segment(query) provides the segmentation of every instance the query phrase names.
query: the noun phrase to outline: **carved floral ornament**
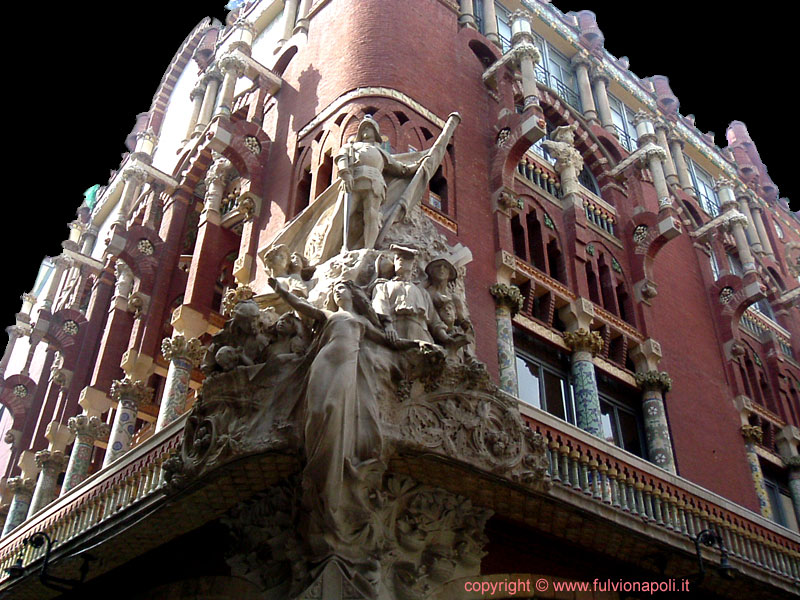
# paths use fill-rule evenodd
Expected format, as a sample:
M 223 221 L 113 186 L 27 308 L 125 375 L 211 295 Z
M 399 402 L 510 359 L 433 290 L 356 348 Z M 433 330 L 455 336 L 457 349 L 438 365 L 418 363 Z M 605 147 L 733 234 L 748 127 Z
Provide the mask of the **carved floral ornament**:
M 495 302 L 500 306 L 505 306 L 511 310 L 512 316 L 521 311 L 524 304 L 524 297 L 518 287 L 514 285 L 510 285 L 502 283 L 498 283 L 491 286 L 489 291 L 495 299 Z
M 145 383 L 141 381 L 134 381 L 129 376 L 125 376 L 122 380 L 116 380 L 112 382 L 110 393 L 111 398 L 116 402 L 129 402 L 134 403 L 138 406 L 141 402 L 149 402 L 152 398 L 154 392 L 153 388 L 147 387 Z
M 581 328 L 571 332 L 564 332 L 562 336 L 566 345 L 574 352 L 590 352 L 594 357 L 602 352 L 604 344 L 603 337 L 597 332 Z
M 42 450 L 35 453 L 34 457 L 37 465 L 40 469 L 49 468 L 58 471 L 63 470 L 67 465 L 69 458 L 64 452 L 55 450 Z
M 660 372 L 655 370 L 651 370 L 644 373 L 635 373 L 635 380 L 638 387 L 645 391 L 659 391 L 663 393 L 670 391 L 672 385 L 672 381 L 668 373 L 664 371 Z
M 25 478 L 18 476 L 19 477 L 14 477 L 7 480 L 6 486 L 9 491 L 14 494 L 31 494 L 35 487 L 36 482 L 34 478 Z
M 747 443 L 762 443 L 763 435 L 763 431 L 761 427 L 757 426 L 747 425 L 743 425 L 741 428 L 741 432 L 744 438 Z
M 182 359 L 189 361 L 190 364 L 195 367 L 200 363 L 205 353 L 205 347 L 199 339 L 193 338 L 188 339 L 182 335 L 178 335 L 171 338 L 165 338 L 162 342 L 162 353 L 165 359 L 169 361 Z
M 110 431 L 110 426 L 102 421 L 99 417 L 82 414 L 69 419 L 67 425 L 71 433 L 78 437 L 89 437 L 96 440 L 104 440 L 108 438 Z
M 800 469 L 800 455 L 795 455 L 788 457 L 782 457 L 782 461 L 787 468 L 791 469 Z

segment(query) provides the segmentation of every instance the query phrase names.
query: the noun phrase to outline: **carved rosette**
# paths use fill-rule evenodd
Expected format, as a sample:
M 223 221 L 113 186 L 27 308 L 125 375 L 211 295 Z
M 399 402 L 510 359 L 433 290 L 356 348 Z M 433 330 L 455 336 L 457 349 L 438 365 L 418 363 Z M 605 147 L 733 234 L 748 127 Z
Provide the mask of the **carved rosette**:
M 564 332 L 562 336 L 566 345 L 574 352 L 588 352 L 594 357 L 602 352 L 604 344 L 603 338 L 598 332 L 592 331 L 582 328 L 569 332 Z
M 524 297 L 518 287 L 514 285 L 510 285 L 502 283 L 496 283 L 490 287 L 490 292 L 495 299 L 497 306 L 506 308 L 510 310 L 512 316 L 521 311 L 524 303 Z
M 747 444 L 761 443 L 763 438 L 763 431 L 761 427 L 757 426 L 747 425 L 743 425 L 741 428 L 741 432 Z
M 652 370 L 642 373 L 635 373 L 635 380 L 638 387 L 644 391 L 656 391 L 663 393 L 670 391 L 672 385 L 672 381 L 668 373 L 664 371 L 660 372 Z
M 239 303 L 244 301 L 251 300 L 255 295 L 255 293 L 249 286 L 241 285 L 236 288 L 232 288 L 226 291 L 222 303 L 222 314 L 229 318 L 232 316 L 234 307 Z

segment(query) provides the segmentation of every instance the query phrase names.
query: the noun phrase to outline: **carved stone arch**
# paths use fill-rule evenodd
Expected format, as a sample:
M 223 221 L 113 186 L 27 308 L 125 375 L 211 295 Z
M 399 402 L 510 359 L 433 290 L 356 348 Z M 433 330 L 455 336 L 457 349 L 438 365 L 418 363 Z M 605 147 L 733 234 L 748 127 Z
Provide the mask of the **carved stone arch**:
M 84 333 L 86 329 L 87 319 L 80 311 L 66 308 L 58 311 L 52 315 L 49 327 L 44 339 L 47 343 L 61 353 L 64 359 L 64 368 L 71 370 L 78 356 L 78 352 L 82 344 Z
M 195 51 L 207 36 L 209 32 L 216 29 L 211 18 L 204 18 L 187 37 L 171 61 L 163 76 L 150 107 L 148 125 L 156 135 L 159 135 L 170 99 L 180 76 L 192 59 Z
M 271 146 L 271 141 L 263 129 L 255 123 L 248 121 L 238 121 L 232 124 L 232 138 L 230 143 L 222 152 L 223 156 L 231 161 L 241 177 L 250 181 L 250 190 L 262 190 L 264 182 L 264 166 L 268 159 Z
M 138 291 L 147 294 L 151 294 L 159 264 L 159 256 L 164 243 L 156 232 L 147 227 L 135 225 L 129 228 L 126 234 L 126 245 L 117 257 L 128 265 L 139 282 Z
M 270 70 L 278 77 L 282 77 L 292 60 L 298 52 L 298 48 L 297 44 L 292 44 L 282 49 Z
M 9 411 L 13 419 L 12 429 L 22 430 L 27 410 L 33 400 L 36 389 L 36 382 L 31 377 L 20 374 L 16 374 L 8 377 L 2 383 L 2 389 L 0 392 L 0 404 L 4 405 Z
M 739 320 L 747 308 L 765 297 L 763 286 L 756 290 L 758 283 L 748 277 L 746 281 L 736 275 L 728 274 L 720 277 L 710 288 L 711 301 L 716 310 L 720 327 L 720 336 L 727 346 L 739 337 Z

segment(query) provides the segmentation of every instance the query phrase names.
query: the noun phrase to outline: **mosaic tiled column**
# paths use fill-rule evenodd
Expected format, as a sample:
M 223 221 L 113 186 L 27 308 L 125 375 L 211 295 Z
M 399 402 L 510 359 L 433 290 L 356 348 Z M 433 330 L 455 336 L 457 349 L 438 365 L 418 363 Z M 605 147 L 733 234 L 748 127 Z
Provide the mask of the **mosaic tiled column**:
M 28 515 L 32 516 L 40 510 L 48 505 L 57 495 L 58 490 L 57 485 L 58 476 L 64 469 L 68 460 L 67 456 L 60 450 L 48 450 L 37 451 L 35 458 L 40 471 L 32 497 Z
M 76 436 L 74 441 L 62 488 L 62 495 L 80 483 L 87 477 L 92 455 L 92 451 L 96 440 L 107 440 L 111 428 L 98 417 L 84 414 L 69 418 L 68 425 L 69 429 Z
M 519 289 L 515 286 L 502 283 L 497 283 L 490 288 L 490 292 L 495 299 L 496 307 L 495 317 L 496 317 L 500 387 L 504 391 L 515 396 L 519 395 L 517 383 L 516 367 L 512 320 L 513 316 L 522 308 L 524 299 Z
M 188 393 L 192 370 L 198 365 L 206 349 L 196 337 L 188 339 L 181 334 L 174 337 L 164 339 L 162 343 L 162 351 L 164 358 L 170 361 L 156 426 L 156 432 L 172 422 L 182 413 Z
M 667 373 L 654 370 L 635 374 L 636 383 L 642 391 L 642 408 L 647 449 L 650 461 L 669 472 L 675 473 L 675 463 L 663 399 L 663 394 L 671 389 L 672 380 Z
M 4 525 L 8 516 L 10 508 L 10 503 L 0 505 L 0 530 Z
M 148 401 L 152 398 L 153 389 L 146 386 L 144 382 L 133 380 L 129 377 L 112 382 L 111 393 L 112 399 L 118 403 L 117 408 L 109 437 L 108 445 L 103 463 L 104 468 L 129 450 L 134 433 L 139 405 L 143 402 Z
M 35 486 L 35 479 L 21 476 L 12 478 L 7 481 L 7 488 L 13 494 L 13 498 L 11 502 L 2 535 L 5 536 L 26 520 Z
M 572 381 L 575 399 L 576 421 L 577 426 L 591 434 L 602 437 L 603 433 L 598 390 L 593 360 L 593 356 L 603 350 L 603 340 L 599 333 L 582 328 L 571 332 L 562 333 L 566 345 L 572 350 L 571 365 Z
M 756 449 L 755 444 L 762 441 L 763 433 L 761 428 L 757 426 L 743 425 L 741 428 L 741 432 L 744 438 L 746 454 L 752 477 L 756 494 L 758 498 L 761 515 L 767 518 L 772 518 L 772 511 L 765 485 L 762 471 Z

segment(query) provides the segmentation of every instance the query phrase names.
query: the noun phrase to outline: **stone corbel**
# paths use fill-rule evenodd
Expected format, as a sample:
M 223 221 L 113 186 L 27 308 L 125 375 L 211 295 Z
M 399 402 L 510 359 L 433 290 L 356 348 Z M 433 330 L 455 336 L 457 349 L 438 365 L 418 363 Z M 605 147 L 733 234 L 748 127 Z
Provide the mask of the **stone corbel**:
M 635 244 L 632 263 L 632 272 L 636 282 L 634 286 L 634 294 L 638 301 L 648 303 L 658 292 L 653 273 L 656 256 L 667 243 L 679 236 L 682 232 L 679 219 L 669 210 L 657 214 L 650 212 L 642 212 L 636 215 L 628 228 L 628 232 Z
M 283 80 L 269 69 L 253 58 L 236 49 L 226 55 L 226 58 L 237 61 L 237 65 L 241 65 L 242 74 L 249 79 L 255 82 L 260 76 L 267 85 L 267 90 L 269 94 L 273 96 L 280 90 Z
M 139 318 L 148 311 L 151 297 L 139 291 L 134 292 L 128 297 L 127 310 L 132 313 L 135 319 Z

